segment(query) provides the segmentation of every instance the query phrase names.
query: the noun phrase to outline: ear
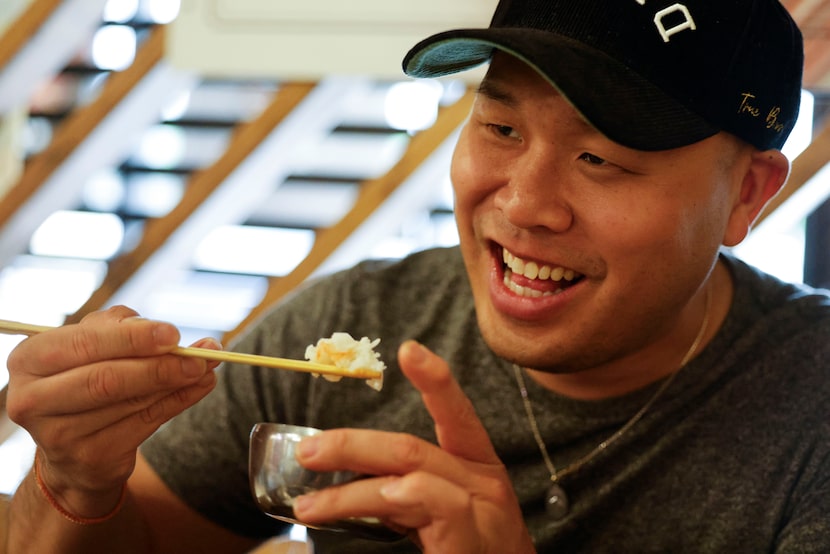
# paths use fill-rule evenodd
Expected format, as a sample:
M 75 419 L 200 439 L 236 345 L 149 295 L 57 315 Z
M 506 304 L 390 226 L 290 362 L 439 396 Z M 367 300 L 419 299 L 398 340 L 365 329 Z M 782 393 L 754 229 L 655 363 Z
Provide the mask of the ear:
M 734 201 L 725 232 L 723 242 L 724 246 L 734 246 L 741 242 L 748 234 L 754 222 L 764 207 L 781 189 L 789 176 L 790 162 L 779 150 L 756 151 L 750 153 L 750 161 L 744 173 L 740 188 Z

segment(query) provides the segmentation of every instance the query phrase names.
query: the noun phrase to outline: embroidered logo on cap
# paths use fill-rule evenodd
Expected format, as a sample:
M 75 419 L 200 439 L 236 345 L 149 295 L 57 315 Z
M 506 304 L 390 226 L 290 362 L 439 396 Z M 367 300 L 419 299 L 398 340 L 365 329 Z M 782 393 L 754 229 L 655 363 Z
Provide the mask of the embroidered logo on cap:
M 765 115 L 763 109 L 758 107 L 756 102 L 757 100 L 755 95 L 750 93 L 743 93 L 741 96 L 741 102 L 737 113 L 743 115 L 748 115 L 755 118 L 760 118 Z M 764 118 L 764 124 L 766 129 L 771 129 L 778 133 L 782 133 L 785 129 L 785 124 L 780 121 L 781 110 L 781 106 L 773 106 L 766 114 Z
M 654 15 L 654 22 L 664 42 L 668 43 L 673 35 L 685 30 L 696 30 L 696 25 L 688 8 L 684 4 L 676 3 L 673 5 L 660 10 Z M 679 12 L 683 17 L 682 21 L 667 28 L 663 22 L 666 17 Z M 639 5 L 644 6 L 647 0 L 635 0 Z

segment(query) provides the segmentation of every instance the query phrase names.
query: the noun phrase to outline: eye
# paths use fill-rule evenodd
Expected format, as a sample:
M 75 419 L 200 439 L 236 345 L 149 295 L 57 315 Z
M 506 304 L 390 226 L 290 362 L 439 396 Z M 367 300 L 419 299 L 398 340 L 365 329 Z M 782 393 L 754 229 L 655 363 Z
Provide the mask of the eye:
M 608 163 L 605 159 L 590 153 L 586 152 L 582 154 L 578 158 L 590 164 L 595 165 L 604 165 Z
M 513 138 L 519 138 L 518 134 L 513 127 L 505 125 L 494 124 L 490 124 L 489 127 L 497 134 L 504 137 Z

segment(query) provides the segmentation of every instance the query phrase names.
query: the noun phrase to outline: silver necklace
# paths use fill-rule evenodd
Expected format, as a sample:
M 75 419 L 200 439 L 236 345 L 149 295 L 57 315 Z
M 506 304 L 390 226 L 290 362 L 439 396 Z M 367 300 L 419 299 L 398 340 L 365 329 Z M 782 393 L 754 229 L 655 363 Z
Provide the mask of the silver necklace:
M 680 370 L 691 360 L 702 340 L 708 325 L 710 310 L 710 292 L 707 287 L 706 301 L 703 320 L 700 328 L 692 344 L 683 357 L 678 369 L 669 376 L 646 403 L 619 429 L 608 438 L 599 444 L 592 450 L 563 469 L 557 471 L 548 453 L 531 406 L 521 367 L 515 364 L 512 365 L 530 426 L 535 440 L 538 446 L 550 476 L 551 485 L 547 492 L 545 499 L 546 512 L 552 519 L 557 520 L 564 518 L 568 513 L 570 508 L 568 496 L 559 483 L 560 479 L 577 471 L 617 440 L 639 421 L 668 388 Z

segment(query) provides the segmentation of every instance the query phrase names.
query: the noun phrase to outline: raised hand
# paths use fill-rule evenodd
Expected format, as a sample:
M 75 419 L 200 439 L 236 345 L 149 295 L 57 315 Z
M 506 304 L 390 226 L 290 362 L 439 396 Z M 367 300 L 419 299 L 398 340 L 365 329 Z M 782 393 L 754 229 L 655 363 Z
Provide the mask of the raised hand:
M 295 505 L 295 516 L 310 523 L 330 521 L 347 517 L 377 517 L 393 528 L 408 531 L 425 552 L 430 554 L 503 553 L 525 554 L 535 552 L 509 478 L 470 402 L 452 376 L 446 362 L 415 342 L 410 341 L 400 346 L 399 361 L 404 373 L 421 393 L 425 405 L 433 418 L 440 447 L 410 435 L 367 430 L 345 429 L 332 430 L 302 441 L 297 458 L 305 466 L 316 471 L 345 469 L 378 476 L 318 492 L 298 499 Z

